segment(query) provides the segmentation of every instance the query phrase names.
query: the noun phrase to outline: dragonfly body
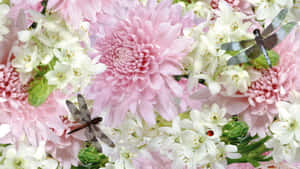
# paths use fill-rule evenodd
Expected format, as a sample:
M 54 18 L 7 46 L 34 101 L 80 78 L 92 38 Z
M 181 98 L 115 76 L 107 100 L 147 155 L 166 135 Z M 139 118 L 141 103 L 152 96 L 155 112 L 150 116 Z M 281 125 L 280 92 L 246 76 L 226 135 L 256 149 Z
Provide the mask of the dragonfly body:
M 260 48 L 261 52 L 263 53 L 268 64 L 270 68 L 272 67 L 270 59 L 266 50 L 264 46 L 265 46 L 264 43 L 263 38 L 261 34 L 259 29 L 255 29 L 253 32 L 253 33 L 255 36 L 255 40 L 257 44 Z
M 78 94 L 77 98 L 78 98 L 79 109 L 71 102 L 67 99 L 66 103 L 69 110 L 76 120 L 78 120 L 82 125 L 68 132 L 68 134 L 71 134 L 80 130 L 86 128 L 85 133 L 86 137 L 101 153 L 102 149 L 102 148 L 99 142 L 99 140 L 100 140 L 107 144 L 108 146 L 113 147 L 115 146 L 113 142 L 109 137 L 105 135 L 101 129 L 96 125 L 101 122 L 103 119 L 102 117 L 98 117 L 91 119 L 90 114 L 91 114 L 88 108 L 84 98 L 82 95 Z
M 267 62 L 270 68 L 272 67 L 270 59 L 268 55 L 267 50 L 271 50 L 273 48 L 283 40 L 292 30 L 297 24 L 296 22 L 290 22 L 286 24 L 282 25 L 283 21 L 287 15 L 288 9 L 284 9 L 279 12 L 279 14 L 273 19 L 271 24 L 267 26 L 268 27 L 261 32 L 257 29 L 253 32 L 256 39 L 241 40 L 243 41 L 224 43 L 226 44 L 222 44 L 221 49 L 228 51 L 241 51 L 232 57 L 227 61 L 227 65 L 233 65 L 237 64 L 246 63 L 258 57 L 262 53 L 263 53 Z
M 67 134 L 71 134 L 87 127 L 94 124 L 95 125 L 102 121 L 103 120 L 102 117 L 97 117 L 93 119 L 92 120 L 87 122 L 80 126 L 74 129 L 67 133 Z

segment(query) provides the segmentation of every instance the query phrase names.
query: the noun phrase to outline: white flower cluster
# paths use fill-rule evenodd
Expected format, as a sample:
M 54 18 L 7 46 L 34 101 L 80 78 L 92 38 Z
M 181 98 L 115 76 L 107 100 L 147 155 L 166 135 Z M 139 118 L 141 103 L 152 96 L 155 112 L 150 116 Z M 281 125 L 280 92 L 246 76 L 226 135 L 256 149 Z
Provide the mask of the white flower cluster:
M 188 114 L 183 114 L 172 121 L 172 125 L 170 122 L 162 121 L 158 122 L 156 126 L 149 127 L 138 118 L 133 116 L 126 120 L 119 129 L 110 130 L 109 128 L 105 129 L 107 134 L 109 132 L 116 144 L 116 148 L 113 150 L 107 147 L 103 151 L 114 163 L 107 164 L 106 169 L 111 168 L 133 168 L 132 164 L 132 160 L 140 156 L 149 150 L 160 153 L 162 155 L 172 161 L 172 168 L 177 169 L 181 169 L 187 167 L 187 169 L 195 169 L 199 167 L 206 168 L 225 169 L 227 164 L 226 157 L 235 158 L 239 158 L 240 154 L 237 151 L 237 147 L 233 145 L 227 145 L 219 139 L 222 133 L 222 127 L 229 121 L 224 117 L 227 111 L 215 104 L 214 105 L 204 107 L 202 111 L 193 110 Z
M 204 79 L 206 82 L 212 94 L 220 93 L 223 84 L 232 87 L 229 89 L 225 88 L 227 94 L 231 94 L 237 91 L 243 92 L 246 91 L 252 80 L 250 74 L 245 70 L 241 68 L 236 68 L 239 66 L 227 66 L 226 62 L 232 56 L 225 53 L 225 51 L 220 49 L 221 44 L 226 42 L 237 41 L 251 38 L 253 34 L 248 32 L 248 29 L 251 23 L 244 20 L 249 19 L 249 17 L 242 13 L 236 11 L 224 1 L 220 1 L 219 6 L 219 10 L 214 12 L 219 16 L 214 20 L 205 22 L 205 24 L 201 24 L 198 26 L 189 30 L 185 30 L 185 35 L 193 37 L 196 41 L 193 46 L 193 50 L 186 59 L 186 63 L 191 74 L 190 84 L 195 85 L 193 82 L 197 83 L 198 79 Z
M 7 29 L 8 20 L 7 15 L 9 11 L 9 6 L 5 4 L 2 4 L 2 0 L 0 0 L 0 41 L 4 40 L 3 39 L 3 35 L 7 34 L 9 31 L 8 27 Z
M 88 84 L 92 76 L 105 70 L 105 65 L 101 64 L 97 64 L 88 57 L 89 47 L 89 42 L 86 41 L 88 25 L 82 25 L 82 31 L 78 33 L 69 29 L 63 20 L 54 15 L 48 16 L 44 16 L 38 13 L 32 11 L 31 13 L 33 20 L 37 23 L 37 27 L 35 28 L 19 32 L 18 36 L 20 43 L 14 46 L 13 51 L 15 58 L 12 63 L 15 68 L 21 73 L 21 78 L 25 84 L 37 71 L 42 71 L 43 66 L 47 65 L 50 70 L 45 75 L 50 85 L 54 85 L 58 88 L 62 89 L 71 84 L 74 90 L 79 90 Z
M 20 143 L 17 148 L 16 145 L 9 145 L 5 147 L 0 147 L 0 169 L 57 169 L 58 165 L 58 162 L 53 159 L 47 157 L 45 151 L 45 144 L 41 144 L 38 148 L 28 145 L 24 143 Z
M 299 0 L 271 0 L 273 1 L 267 0 L 251 0 L 251 3 L 255 6 L 255 10 L 256 18 L 259 20 L 270 20 L 273 18 L 279 13 L 281 9 L 286 8 L 295 8 L 295 4 L 299 3 Z M 297 10 L 293 9 L 293 12 L 289 13 L 290 16 L 294 15 L 296 11 Z M 300 16 L 295 16 L 298 17 Z
M 224 142 L 221 142 L 220 137 L 222 133 L 222 128 L 227 122 L 224 116 L 226 112 L 225 109 L 221 109 L 218 105 L 215 104 L 210 107 L 204 107 L 202 111 L 192 110 L 190 113 L 190 117 L 186 118 L 181 118 L 179 117 L 172 121 L 172 127 L 163 127 L 158 129 L 164 134 L 154 139 L 158 149 L 160 146 L 160 153 L 166 156 L 173 161 L 173 168 L 180 169 L 186 167 L 189 169 L 204 168 L 209 168 L 222 169 L 226 168 L 226 157 L 235 158 L 239 158 L 240 154 L 236 153 L 237 151 L 237 147 L 233 145 L 225 145 Z
M 267 142 L 266 146 L 273 149 L 271 154 L 275 162 L 287 161 L 290 162 L 295 162 L 300 160 L 300 93 L 293 91 L 290 98 L 289 102 L 281 101 L 276 104 L 279 114 L 279 118 L 273 122 L 270 128 L 272 135 L 272 139 Z

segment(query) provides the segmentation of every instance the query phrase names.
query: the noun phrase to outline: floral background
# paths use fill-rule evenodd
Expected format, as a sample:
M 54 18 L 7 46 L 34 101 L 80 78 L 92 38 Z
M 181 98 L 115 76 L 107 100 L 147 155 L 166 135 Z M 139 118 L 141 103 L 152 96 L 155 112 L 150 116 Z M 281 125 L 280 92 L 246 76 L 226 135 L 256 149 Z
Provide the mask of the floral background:
M 300 77 L 298 73 L 300 69 L 300 0 L 128 0 L 0 0 L 0 165 L 0 169 L 173 169 L 263 169 L 271 168 L 290 169 L 300 168 Z M 268 51 L 273 67 L 268 66 L 262 54 L 251 62 L 237 65 L 227 65 L 227 61 L 236 54 L 222 49 L 221 44 L 249 39 L 254 39 L 253 30 L 266 28 L 282 9 L 288 9 L 288 14 L 281 24 L 292 23 L 296 24 L 288 35 L 272 49 Z M 111 147 L 99 139 L 103 152 L 98 151 L 86 136 L 87 128 L 69 135 L 68 133 L 81 124 L 68 110 L 66 99 L 76 103 L 76 96 L 80 92 L 87 100 L 92 118 L 101 117 L 105 120 L 96 125 L 114 142 L 115 146 Z

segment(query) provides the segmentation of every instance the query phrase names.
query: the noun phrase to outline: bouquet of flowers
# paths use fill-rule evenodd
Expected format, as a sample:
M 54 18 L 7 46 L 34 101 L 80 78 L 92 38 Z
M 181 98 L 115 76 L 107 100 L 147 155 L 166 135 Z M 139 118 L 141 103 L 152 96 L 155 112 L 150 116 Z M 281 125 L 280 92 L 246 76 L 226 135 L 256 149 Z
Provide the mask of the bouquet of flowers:
M 122 0 L 0 0 L 0 169 L 267 169 L 271 168 L 290 169 L 300 169 L 300 74 L 300 0 Z

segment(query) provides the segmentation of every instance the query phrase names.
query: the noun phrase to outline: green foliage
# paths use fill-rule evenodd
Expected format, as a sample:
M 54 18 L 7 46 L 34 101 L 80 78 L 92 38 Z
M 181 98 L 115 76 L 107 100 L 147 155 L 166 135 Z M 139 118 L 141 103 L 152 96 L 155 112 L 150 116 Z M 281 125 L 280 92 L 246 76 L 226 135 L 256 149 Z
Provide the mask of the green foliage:
M 258 69 L 264 69 L 269 68 L 269 66 L 263 54 L 260 55 L 260 56 L 250 61 L 253 66 Z M 271 50 L 267 51 L 268 54 L 272 65 L 273 66 L 277 65 L 279 61 L 279 57 L 280 57 L 275 51 Z
M 247 135 L 249 127 L 248 126 L 246 123 L 242 121 L 238 121 L 232 120 L 225 125 L 222 130 L 222 134 L 221 139 L 227 144 L 235 144 L 240 143 L 244 140 Z
M 89 145 L 86 147 L 81 149 L 78 155 L 79 160 L 81 161 L 82 165 L 76 167 L 74 166 L 73 165 L 71 169 L 98 169 L 101 167 L 105 167 L 105 165 L 108 161 L 108 157 L 107 157 L 103 154 L 98 152 L 96 148 L 94 146 L 90 145 Z
M 227 158 L 227 160 L 228 164 L 235 163 L 247 163 L 247 162 L 251 163 L 254 167 L 258 167 L 260 165 L 259 162 L 272 160 L 272 157 L 267 157 L 263 155 L 262 154 L 271 150 L 264 145 L 264 143 L 270 139 L 270 135 L 260 139 L 257 135 L 253 137 L 252 137 L 247 134 L 249 129 L 248 125 L 244 122 L 233 120 L 232 120 L 225 125 L 222 130 L 223 131 L 222 133 L 221 140 L 228 144 L 236 145 L 241 156 L 239 159 L 233 159 Z
M 28 92 L 28 102 L 32 105 L 37 107 L 46 101 L 48 97 L 52 92 L 55 88 L 55 86 L 51 85 L 49 85 L 47 80 L 44 76 L 48 71 L 53 70 L 53 68 L 55 64 L 57 59 L 55 58 L 51 60 L 51 62 L 47 65 L 42 65 L 38 67 L 35 71 L 35 76 L 34 80 L 30 82 Z
M 36 107 L 40 105 L 46 101 L 48 97 L 55 88 L 55 86 L 51 85 L 49 85 L 47 79 L 44 77 L 33 80 L 30 84 L 30 87 L 28 91 L 28 101 L 31 105 L 36 106 Z

